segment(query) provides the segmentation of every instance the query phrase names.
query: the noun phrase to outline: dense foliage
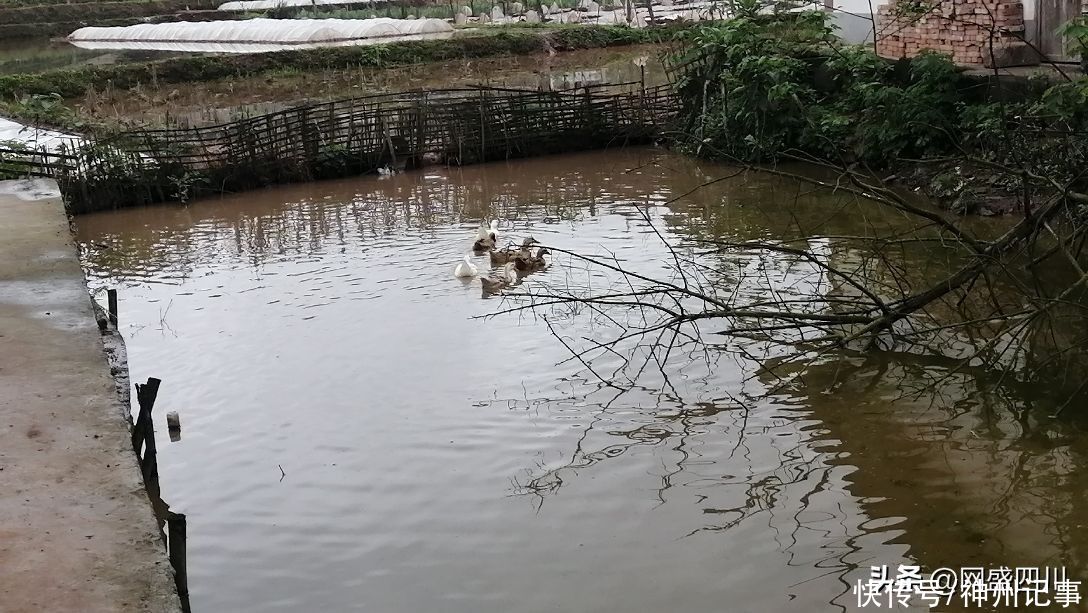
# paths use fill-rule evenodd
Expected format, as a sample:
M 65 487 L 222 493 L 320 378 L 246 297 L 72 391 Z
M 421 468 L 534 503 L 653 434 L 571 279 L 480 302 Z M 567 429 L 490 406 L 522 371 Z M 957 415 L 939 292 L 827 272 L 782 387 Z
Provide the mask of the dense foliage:
M 882 60 L 866 48 L 839 45 L 822 11 L 741 17 L 727 22 L 695 28 L 680 34 L 682 44 L 673 61 L 679 68 L 679 82 L 693 147 L 749 161 L 767 160 L 789 150 L 835 159 L 844 155 L 871 163 L 907 156 L 917 157 L 947 150 L 955 141 L 956 126 L 965 104 L 954 65 L 942 56 L 927 53 L 904 66 Z
M 706 156 L 753 162 L 768 162 L 786 158 L 818 159 L 845 166 L 861 164 L 874 169 L 896 167 L 900 161 L 947 160 L 933 184 L 953 198 L 971 187 L 972 173 L 985 175 L 985 182 L 1003 184 L 1009 191 L 1046 190 L 1060 183 L 1080 186 L 1088 155 L 1083 136 L 1088 130 L 1088 79 L 1057 82 L 1033 81 L 1012 92 L 985 79 L 966 79 L 947 57 L 929 52 L 911 60 L 889 61 L 876 56 L 869 48 L 844 45 L 835 37 L 824 12 L 791 12 L 771 15 L 750 14 L 725 22 L 703 25 L 678 33 L 679 45 L 670 58 L 681 96 L 683 124 L 679 141 L 687 150 Z

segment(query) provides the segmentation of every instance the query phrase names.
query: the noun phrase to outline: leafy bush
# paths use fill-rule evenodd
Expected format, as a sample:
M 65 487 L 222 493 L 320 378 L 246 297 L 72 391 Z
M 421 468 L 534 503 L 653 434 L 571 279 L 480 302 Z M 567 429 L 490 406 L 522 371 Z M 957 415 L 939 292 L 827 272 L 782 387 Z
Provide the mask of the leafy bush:
M 946 57 L 926 53 L 911 61 L 906 73 L 864 48 L 840 46 L 823 11 L 739 17 L 724 23 L 701 26 L 680 34 L 680 48 L 671 61 L 680 70 L 678 83 L 688 124 L 688 144 L 693 150 L 751 161 L 767 161 L 789 152 L 836 158 L 845 155 L 859 161 L 878 163 L 901 157 L 919 157 L 945 150 L 949 145 L 964 105 L 956 69 Z
M 1088 191 L 1088 140 L 1088 78 L 1055 84 L 1033 80 L 1010 100 L 979 97 L 977 84 L 966 80 L 948 58 L 931 52 L 894 63 L 879 57 L 867 48 L 844 46 L 834 36 L 823 13 L 747 14 L 725 23 L 705 24 L 679 34 L 679 45 L 670 58 L 682 101 L 680 145 L 700 155 L 752 162 L 771 162 L 785 157 L 822 160 L 838 165 L 863 164 L 871 168 L 888 168 L 925 159 L 932 164 L 927 190 L 962 210 L 973 210 L 972 194 L 986 186 L 1014 195 L 1018 201 L 1030 203 L 1034 194 L 1052 194 L 1068 187 Z

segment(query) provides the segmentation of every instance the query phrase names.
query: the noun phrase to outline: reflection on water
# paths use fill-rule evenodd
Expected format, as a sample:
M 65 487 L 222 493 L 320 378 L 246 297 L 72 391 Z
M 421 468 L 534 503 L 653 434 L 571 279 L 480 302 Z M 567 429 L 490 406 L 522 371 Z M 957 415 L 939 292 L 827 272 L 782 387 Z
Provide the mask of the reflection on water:
M 480 219 L 499 216 L 504 241 L 532 235 L 543 242 L 582 252 L 610 254 L 639 272 L 666 275 L 670 256 L 636 206 L 680 249 L 697 233 L 752 239 L 819 224 L 825 234 L 854 234 L 863 223 L 837 195 L 804 192 L 784 180 L 750 174 L 710 186 L 668 207 L 664 203 L 729 169 L 647 148 L 593 153 L 279 188 L 209 201 L 78 217 L 78 235 L 93 288 L 119 285 L 133 378 L 162 377 L 161 410 L 181 412 L 186 436 L 159 451 L 166 498 L 189 518 L 189 577 L 194 611 L 344 610 L 401 611 L 802 611 L 857 608 L 849 587 L 873 564 L 917 563 L 928 566 L 1065 564 L 1076 578 L 1085 577 L 1084 436 L 1075 423 L 1048 420 L 1032 389 L 1012 389 L 982 372 L 950 372 L 953 364 L 911 356 L 876 356 L 866 361 L 817 368 L 781 390 L 741 353 L 677 354 L 622 396 L 579 366 L 557 339 L 597 338 L 603 331 L 591 313 L 559 320 L 526 314 L 477 319 L 508 304 L 451 276 Z M 750 268 L 800 288 L 806 273 L 766 254 L 735 254 L 714 263 L 724 283 Z M 528 278 L 526 286 L 600 287 L 613 281 L 559 255 L 548 270 Z M 936 380 L 922 395 L 909 392 Z
M 84 65 L 98 65 L 142 61 L 167 57 L 170 53 L 141 51 L 111 51 L 80 49 L 64 41 L 45 38 L 20 38 L 8 40 L 0 39 L 0 74 L 32 73 Z

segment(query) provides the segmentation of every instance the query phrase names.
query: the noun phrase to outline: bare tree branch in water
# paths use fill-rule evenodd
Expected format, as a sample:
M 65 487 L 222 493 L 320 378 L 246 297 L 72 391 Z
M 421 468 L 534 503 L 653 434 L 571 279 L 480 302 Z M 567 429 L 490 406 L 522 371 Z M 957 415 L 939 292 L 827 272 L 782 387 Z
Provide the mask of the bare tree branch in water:
M 1069 342 L 1054 317 L 1084 312 L 1077 299 L 1088 280 L 1088 267 L 1080 264 L 1087 226 L 1079 221 L 1079 207 L 1088 204 L 1088 195 L 1041 176 L 1028 178 L 1051 188 L 1032 210 L 994 238 L 976 234 L 962 219 L 931 209 L 892 189 L 870 174 L 841 166 L 831 178 L 774 167 L 743 166 L 745 172 L 767 173 L 851 198 L 859 213 L 873 217 L 865 232 L 854 235 L 807 233 L 773 239 L 669 238 L 647 208 L 637 209 L 643 223 L 668 251 L 664 273 L 631 269 L 614 254 L 581 254 L 550 244 L 547 248 L 569 260 L 568 280 L 562 285 L 533 282 L 510 296 L 498 314 L 530 311 L 544 316 L 553 335 L 560 339 L 575 360 L 607 386 L 623 390 L 653 367 L 674 392 L 667 364 L 678 353 L 710 363 L 708 351 L 717 346 L 745 352 L 768 373 L 794 362 L 811 362 L 830 355 L 860 354 L 877 349 L 945 354 L 953 343 L 963 364 L 984 363 L 1012 374 L 1024 365 L 1025 346 L 1054 345 L 1047 359 L 1051 364 L 1088 344 L 1088 336 Z M 589 312 L 608 333 L 595 338 L 564 338 L 556 321 Z M 904 256 L 919 249 L 948 263 L 939 274 L 919 277 Z M 1042 282 L 1031 270 L 1060 259 L 1074 274 L 1058 283 Z M 571 282 L 573 271 L 612 281 L 605 289 Z M 875 206 L 910 229 L 885 229 L 871 209 Z M 605 357 L 615 365 L 610 374 L 593 366 Z M 720 179 L 742 180 L 739 170 Z M 708 322 L 723 322 L 725 326 L 707 329 Z M 719 178 L 704 182 L 697 190 L 718 182 Z M 784 207 L 800 207 L 797 199 Z

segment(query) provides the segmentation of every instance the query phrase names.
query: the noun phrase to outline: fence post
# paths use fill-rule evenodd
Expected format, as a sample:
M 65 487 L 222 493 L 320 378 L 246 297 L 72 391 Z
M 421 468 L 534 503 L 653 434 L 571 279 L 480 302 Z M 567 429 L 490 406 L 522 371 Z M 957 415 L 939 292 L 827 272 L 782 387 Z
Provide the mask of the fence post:
M 108 311 L 109 322 L 116 328 L 118 324 L 118 297 L 116 289 L 107 289 Z
M 167 517 L 168 551 L 169 561 L 174 570 L 175 581 L 177 590 L 182 603 L 183 613 L 189 613 L 190 607 L 187 583 L 186 550 L 186 515 L 168 511 Z
M 154 378 L 149 378 L 145 384 L 136 384 L 137 398 L 140 409 L 132 435 L 132 443 L 138 457 L 146 485 L 157 480 L 157 453 L 152 416 L 152 412 L 161 380 Z M 143 454 L 139 454 L 142 442 Z

